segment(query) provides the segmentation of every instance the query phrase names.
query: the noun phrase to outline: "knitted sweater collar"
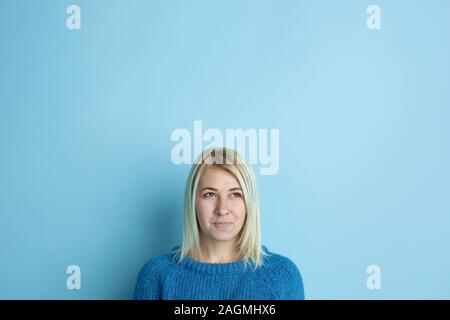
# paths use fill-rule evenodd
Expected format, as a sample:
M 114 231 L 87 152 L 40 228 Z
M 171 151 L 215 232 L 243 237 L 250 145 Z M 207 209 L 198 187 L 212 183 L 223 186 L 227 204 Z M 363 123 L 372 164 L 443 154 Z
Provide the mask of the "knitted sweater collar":
M 244 259 L 238 261 L 223 263 L 208 263 L 193 259 L 187 256 L 184 256 L 180 264 L 181 267 L 193 270 L 204 273 L 218 274 L 219 273 L 240 273 L 253 270 L 254 266 L 253 261 L 249 260 L 247 266 Z M 171 258 L 175 259 L 176 254 L 181 245 L 177 245 L 171 249 Z M 269 252 L 266 246 L 262 245 L 263 250 L 267 253 Z

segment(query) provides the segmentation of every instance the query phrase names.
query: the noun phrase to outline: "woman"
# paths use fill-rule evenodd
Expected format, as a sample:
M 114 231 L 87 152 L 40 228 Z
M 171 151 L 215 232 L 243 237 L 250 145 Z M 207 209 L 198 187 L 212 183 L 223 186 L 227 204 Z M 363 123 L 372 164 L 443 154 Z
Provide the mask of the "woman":
M 150 259 L 143 267 L 139 273 L 134 293 L 134 299 L 207 300 L 227 300 L 304 299 L 304 289 L 301 275 L 295 264 L 288 258 L 269 251 L 267 247 L 261 244 L 259 203 L 256 179 L 250 167 L 236 151 L 226 148 L 211 148 L 204 151 L 197 159 L 191 169 L 186 186 L 183 241 L 181 245 L 173 247 L 168 253 Z

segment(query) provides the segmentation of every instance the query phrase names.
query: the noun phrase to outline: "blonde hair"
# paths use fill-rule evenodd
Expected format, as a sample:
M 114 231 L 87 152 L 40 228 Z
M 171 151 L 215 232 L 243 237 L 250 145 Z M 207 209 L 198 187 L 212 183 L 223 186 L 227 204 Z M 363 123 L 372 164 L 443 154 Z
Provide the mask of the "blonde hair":
M 195 202 L 198 185 L 202 174 L 207 165 L 217 166 L 224 169 L 234 175 L 238 181 L 242 189 L 247 212 L 244 224 L 242 228 L 238 242 L 240 252 L 244 260 L 246 267 L 250 260 L 254 263 L 255 269 L 263 265 L 263 257 L 269 255 L 263 251 L 261 243 L 260 224 L 260 212 L 258 190 L 256 179 L 252 169 L 238 152 L 229 148 L 208 148 L 201 153 L 197 158 L 191 169 L 186 183 L 184 216 L 183 241 L 177 252 L 179 263 L 191 250 L 194 256 L 201 256 L 201 251 L 199 237 L 199 227 L 196 214 Z

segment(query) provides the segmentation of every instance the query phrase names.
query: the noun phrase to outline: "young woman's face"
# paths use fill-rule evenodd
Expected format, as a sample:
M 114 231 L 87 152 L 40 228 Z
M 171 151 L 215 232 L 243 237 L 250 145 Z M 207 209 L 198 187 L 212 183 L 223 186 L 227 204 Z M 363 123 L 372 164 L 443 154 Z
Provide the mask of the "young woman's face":
M 203 173 L 200 179 L 197 191 L 196 200 L 196 206 L 197 216 L 201 231 L 207 240 L 220 241 L 235 241 L 244 224 L 246 215 L 246 208 L 241 187 L 234 175 L 219 167 L 215 166 L 208 166 Z

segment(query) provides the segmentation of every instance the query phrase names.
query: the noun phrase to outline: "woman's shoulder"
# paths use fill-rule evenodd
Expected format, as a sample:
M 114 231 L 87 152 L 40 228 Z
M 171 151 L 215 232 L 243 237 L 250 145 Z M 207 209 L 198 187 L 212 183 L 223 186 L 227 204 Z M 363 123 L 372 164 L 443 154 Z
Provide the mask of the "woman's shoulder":
M 291 299 L 298 300 L 296 299 L 304 300 L 304 295 L 303 280 L 299 269 L 294 261 L 284 255 L 266 250 L 269 254 L 266 258 L 265 269 L 271 278 L 275 281 L 274 286 L 278 289 L 280 299 Z M 263 248 L 267 249 L 264 245 Z
M 173 264 L 170 259 L 170 253 L 165 253 L 154 256 L 147 260 L 141 268 L 138 274 L 135 287 L 134 295 L 134 299 L 140 300 L 143 299 L 150 299 L 148 300 L 160 299 L 160 295 L 161 285 L 165 280 L 165 279 L 170 273 L 172 269 L 171 267 Z
M 141 268 L 140 273 L 149 277 L 157 275 L 161 275 L 164 271 L 168 271 L 173 264 L 173 249 L 169 251 L 155 256 L 150 258 L 145 262 Z
M 264 244 L 262 247 L 267 254 L 264 266 L 269 269 L 278 274 L 286 274 L 286 272 L 293 275 L 300 274 L 300 271 L 295 262 L 286 256 L 269 250 Z

